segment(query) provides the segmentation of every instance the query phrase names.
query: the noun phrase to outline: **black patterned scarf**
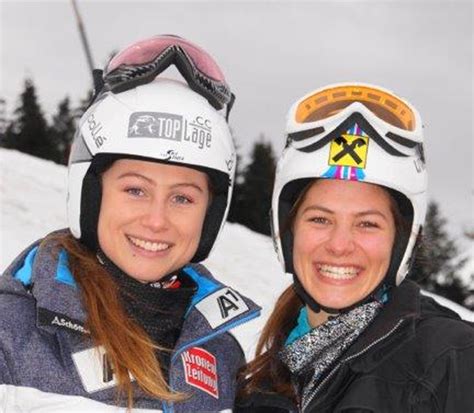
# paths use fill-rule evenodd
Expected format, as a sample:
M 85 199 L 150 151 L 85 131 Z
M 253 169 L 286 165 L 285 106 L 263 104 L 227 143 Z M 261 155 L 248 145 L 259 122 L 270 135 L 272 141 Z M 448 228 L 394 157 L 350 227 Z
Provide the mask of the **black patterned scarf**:
M 313 396 L 314 392 L 321 380 L 349 346 L 359 337 L 380 311 L 383 305 L 377 301 L 372 301 L 330 319 L 294 341 L 282 349 L 279 354 L 280 359 L 290 370 L 295 387 L 300 399 L 303 410 Z

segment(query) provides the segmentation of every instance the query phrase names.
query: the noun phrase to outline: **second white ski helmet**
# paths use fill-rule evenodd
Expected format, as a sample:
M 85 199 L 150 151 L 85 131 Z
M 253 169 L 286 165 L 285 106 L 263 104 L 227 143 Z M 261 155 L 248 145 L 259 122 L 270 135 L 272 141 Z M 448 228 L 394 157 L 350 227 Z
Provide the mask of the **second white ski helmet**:
M 293 242 L 291 231 L 287 229 L 289 216 L 296 200 L 309 181 L 316 178 L 351 180 L 381 185 L 394 194 L 402 213 L 410 222 L 407 239 L 402 242 L 396 257 L 392 256 L 391 270 L 394 284 L 399 285 L 407 274 L 416 240 L 425 219 L 427 180 L 423 145 L 422 122 L 417 110 L 407 102 L 386 89 L 361 83 L 349 83 L 332 85 L 313 91 L 294 103 L 288 113 L 286 129 L 287 144 L 278 162 L 272 201 L 272 223 L 274 244 L 285 272 L 294 273 L 292 252 Z

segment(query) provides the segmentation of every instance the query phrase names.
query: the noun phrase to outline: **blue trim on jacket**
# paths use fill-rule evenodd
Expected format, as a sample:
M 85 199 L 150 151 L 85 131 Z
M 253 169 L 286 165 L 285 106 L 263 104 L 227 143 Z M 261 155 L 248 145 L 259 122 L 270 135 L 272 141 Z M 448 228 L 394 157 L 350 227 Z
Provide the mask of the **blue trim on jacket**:
M 56 269 L 55 280 L 61 283 L 69 285 L 76 288 L 77 286 L 72 274 L 69 269 L 67 252 L 65 250 L 61 250 L 58 257 L 58 263 Z M 15 274 L 14 278 L 20 281 L 23 285 L 27 287 L 31 285 L 31 281 L 33 270 L 33 265 L 38 249 L 38 245 L 29 251 L 23 263 L 23 264 Z
M 289 345 L 304 335 L 311 331 L 312 328 L 309 323 L 307 307 L 303 306 L 301 309 L 297 320 L 297 324 L 290 333 L 285 343 L 285 346 Z
M 30 250 L 25 258 L 23 265 L 19 269 L 15 274 L 14 278 L 18 280 L 26 287 L 31 285 L 32 271 L 33 263 L 35 259 L 38 248 L 38 245 Z

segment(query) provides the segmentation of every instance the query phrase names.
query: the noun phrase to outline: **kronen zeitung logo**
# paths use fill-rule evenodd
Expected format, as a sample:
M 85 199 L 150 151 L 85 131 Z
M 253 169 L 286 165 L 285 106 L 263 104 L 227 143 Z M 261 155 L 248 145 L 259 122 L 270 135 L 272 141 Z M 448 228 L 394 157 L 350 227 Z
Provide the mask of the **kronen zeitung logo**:
M 191 121 L 186 120 L 180 115 L 162 112 L 135 112 L 130 115 L 128 130 L 128 138 L 152 138 L 165 139 L 180 142 L 188 142 L 196 145 L 199 149 L 210 148 L 212 143 L 212 126 L 210 120 L 202 116 L 198 116 Z

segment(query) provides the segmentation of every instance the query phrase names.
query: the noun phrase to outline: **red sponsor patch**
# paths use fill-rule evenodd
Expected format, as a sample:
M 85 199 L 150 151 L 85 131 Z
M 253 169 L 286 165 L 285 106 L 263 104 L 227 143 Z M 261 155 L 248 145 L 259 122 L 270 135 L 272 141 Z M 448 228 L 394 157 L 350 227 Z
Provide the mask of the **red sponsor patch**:
M 185 375 L 185 379 L 187 383 L 209 394 L 218 400 L 218 382 L 216 358 L 210 352 L 198 347 L 193 347 L 182 353 L 181 356 L 183 363 Z

